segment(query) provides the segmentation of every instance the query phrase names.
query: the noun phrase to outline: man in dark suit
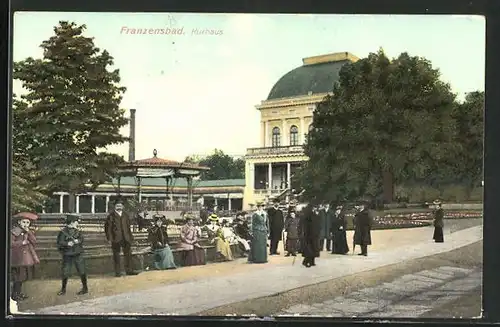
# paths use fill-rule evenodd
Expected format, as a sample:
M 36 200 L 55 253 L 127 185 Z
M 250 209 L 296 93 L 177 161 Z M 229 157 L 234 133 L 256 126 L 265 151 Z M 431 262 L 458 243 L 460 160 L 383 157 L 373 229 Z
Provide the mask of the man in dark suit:
M 371 228 L 373 224 L 373 217 L 366 202 L 362 202 L 358 207 L 358 211 L 354 218 L 355 229 L 354 236 L 354 245 L 360 245 L 361 249 L 361 253 L 358 255 L 367 256 L 367 249 L 368 245 L 371 245 Z
M 120 261 L 120 253 L 123 249 L 125 271 L 127 275 L 135 275 L 139 274 L 132 269 L 132 260 L 131 247 L 133 240 L 133 236 L 131 230 L 131 222 L 128 214 L 124 210 L 123 202 L 118 200 L 115 204 L 114 211 L 108 214 L 104 228 L 107 241 L 111 244 L 113 254 L 114 268 L 116 277 L 122 277 Z
M 274 206 L 269 209 L 268 208 L 269 229 L 270 251 L 270 255 L 277 255 L 281 254 L 276 250 L 278 249 L 279 241 L 282 240 L 282 235 L 284 228 L 284 215 L 282 211 L 279 207 L 278 199 L 274 201 Z
M 330 229 L 332 220 L 334 217 L 334 211 L 330 209 L 330 205 L 331 204 L 327 203 L 321 206 L 319 212 L 320 222 L 321 226 L 320 237 L 320 248 L 322 252 L 326 243 L 326 250 L 331 252 L 332 240 Z

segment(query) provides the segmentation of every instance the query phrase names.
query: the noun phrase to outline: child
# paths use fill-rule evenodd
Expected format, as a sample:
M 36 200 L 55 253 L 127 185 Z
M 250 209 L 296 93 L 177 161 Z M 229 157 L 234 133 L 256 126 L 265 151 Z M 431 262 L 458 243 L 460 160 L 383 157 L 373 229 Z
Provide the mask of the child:
M 83 236 L 78 227 L 80 216 L 73 214 L 68 214 L 66 218 L 66 225 L 59 233 L 57 239 L 57 246 L 62 255 L 62 287 L 58 294 L 59 295 L 65 295 L 67 283 L 71 273 L 72 266 L 74 265 L 81 278 L 82 288 L 77 294 L 82 295 L 88 293 L 87 278 L 85 270 L 85 264 L 83 256 Z
M 34 265 L 39 264 L 40 261 L 35 251 L 36 241 L 35 235 L 30 228 L 31 222 L 37 219 L 37 215 L 30 213 L 19 213 L 13 217 L 13 227 L 11 230 L 11 281 L 13 282 L 11 298 L 15 301 L 21 301 L 26 299 L 29 297 L 22 293 L 22 285 L 29 277 L 30 269 L 33 269 Z

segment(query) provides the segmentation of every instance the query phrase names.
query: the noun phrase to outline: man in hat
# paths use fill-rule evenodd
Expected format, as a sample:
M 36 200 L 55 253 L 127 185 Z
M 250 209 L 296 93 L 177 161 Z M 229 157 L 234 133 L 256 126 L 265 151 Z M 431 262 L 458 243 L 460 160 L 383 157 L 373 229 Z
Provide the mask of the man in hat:
M 78 227 L 80 216 L 75 214 L 68 214 L 66 217 L 66 225 L 59 233 L 57 239 L 57 245 L 59 250 L 62 255 L 62 284 L 61 289 L 58 293 L 58 295 L 65 295 L 68 279 L 71 275 L 72 266 L 74 265 L 81 279 L 82 289 L 76 294 L 81 295 L 88 293 L 87 277 L 85 269 L 85 264 L 83 256 L 84 249 L 83 246 L 83 236 Z
M 330 209 L 330 203 L 326 203 L 320 206 L 319 214 L 321 227 L 320 238 L 320 248 L 322 252 L 326 242 L 326 250 L 329 251 L 331 250 L 332 240 L 330 229 L 331 224 L 334 214 L 333 210 Z
M 433 240 L 437 243 L 443 243 L 444 241 L 444 235 L 443 231 L 444 225 L 444 211 L 442 208 L 442 204 L 440 200 L 436 200 L 433 202 L 434 206 L 434 213 L 433 211 L 434 219 L 434 229 Z
M 127 275 L 135 275 L 139 274 L 132 269 L 132 260 L 131 247 L 133 240 L 133 235 L 131 229 L 131 222 L 128 214 L 124 210 L 124 206 L 122 201 L 118 200 L 115 204 L 114 210 L 107 216 L 104 228 L 107 241 L 110 242 L 113 253 L 114 268 L 116 277 L 121 277 L 120 253 L 123 249 L 125 270 Z
M 358 255 L 367 256 L 367 249 L 368 245 L 371 245 L 371 229 L 373 222 L 373 218 L 372 214 L 369 209 L 367 202 L 361 202 L 358 206 L 358 211 L 355 215 L 354 220 L 355 224 L 354 241 L 354 245 L 360 245 L 361 249 L 361 253 Z
M 279 207 L 279 200 L 275 199 L 272 207 L 268 211 L 269 229 L 270 251 L 270 255 L 279 255 L 278 248 L 279 243 L 282 239 L 282 236 L 284 228 L 284 215 L 282 211 Z

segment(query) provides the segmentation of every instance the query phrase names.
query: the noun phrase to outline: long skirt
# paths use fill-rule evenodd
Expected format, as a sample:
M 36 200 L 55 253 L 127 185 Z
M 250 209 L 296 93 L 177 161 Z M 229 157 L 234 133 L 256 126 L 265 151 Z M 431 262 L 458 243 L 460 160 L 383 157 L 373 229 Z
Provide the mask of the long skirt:
M 183 254 L 183 266 L 188 266 L 205 265 L 206 263 L 205 253 L 204 249 L 196 247 L 192 250 L 185 250 Z
M 250 250 L 250 246 L 249 241 L 246 240 L 242 238 L 237 238 L 238 243 L 241 249 L 245 252 L 251 251 Z
M 444 242 L 443 228 L 441 227 L 435 227 L 434 229 L 433 240 L 440 243 Z
M 286 239 L 285 250 L 289 253 L 297 253 L 299 249 L 299 239 L 295 238 L 291 238 L 287 237 Z
M 154 262 L 154 266 L 156 270 L 175 269 L 176 265 L 174 261 L 173 253 L 168 245 L 167 245 L 163 248 L 154 250 L 154 256 L 155 260 Z
M 332 249 L 332 254 L 347 254 L 349 251 L 349 247 L 347 241 L 346 232 L 344 231 L 337 231 L 333 234 Z
M 262 231 L 255 230 L 253 234 L 253 239 L 251 243 L 251 253 L 248 259 L 249 262 L 256 263 L 267 263 L 267 233 Z
M 230 245 L 228 241 L 225 241 L 220 238 L 216 238 L 216 252 L 219 257 L 218 259 L 224 261 L 232 261 L 233 257 Z

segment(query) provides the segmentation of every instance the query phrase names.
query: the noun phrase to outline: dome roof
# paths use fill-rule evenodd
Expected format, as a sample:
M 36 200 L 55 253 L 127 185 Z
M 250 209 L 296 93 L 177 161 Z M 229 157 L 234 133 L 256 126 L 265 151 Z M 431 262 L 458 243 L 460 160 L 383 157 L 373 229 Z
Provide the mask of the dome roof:
M 357 61 L 358 58 L 347 52 L 312 57 L 303 59 L 303 66 L 294 69 L 281 77 L 271 90 L 267 99 L 268 100 L 308 95 L 309 93 L 313 94 L 331 92 L 333 88 L 334 83 L 338 81 L 340 69 L 344 64 Z

